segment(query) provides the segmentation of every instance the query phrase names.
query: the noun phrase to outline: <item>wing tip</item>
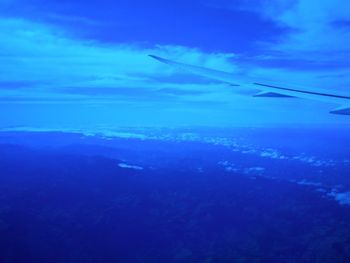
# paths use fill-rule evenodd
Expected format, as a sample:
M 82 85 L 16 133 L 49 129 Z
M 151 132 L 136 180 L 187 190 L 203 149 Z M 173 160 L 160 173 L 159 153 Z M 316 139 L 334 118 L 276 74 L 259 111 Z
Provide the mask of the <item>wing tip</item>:
M 152 54 L 148 54 L 148 56 L 158 61 L 165 63 L 169 63 L 169 61 L 168 60 L 158 56 Z
M 158 56 L 152 54 L 148 54 L 149 57 L 156 59 L 158 59 Z

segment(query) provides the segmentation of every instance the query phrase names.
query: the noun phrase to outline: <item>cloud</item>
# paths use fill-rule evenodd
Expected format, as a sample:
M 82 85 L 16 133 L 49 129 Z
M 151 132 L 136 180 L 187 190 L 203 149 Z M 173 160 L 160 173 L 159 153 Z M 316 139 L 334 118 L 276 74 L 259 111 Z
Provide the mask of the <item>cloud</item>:
M 331 61 L 335 59 L 344 59 L 344 55 L 349 55 L 350 49 L 348 44 L 350 37 L 350 31 L 348 25 L 350 14 L 350 6 L 348 0 L 325 0 L 321 1 L 315 0 L 274 0 L 270 1 L 264 0 L 259 0 L 258 5 L 254 5 L 250 2 L 245 2 L 244 8 L 253 11 L 266 18 L 274 21 L 281 26 L 289 28 L 289 33 L 282 38 L 276 43 L 268 43 L 269 48 L 273 51 L 279 52 L 277 54 L 292 58 L 315 59 L 326 61 Z
M 344 205 L 350 205 L 350 192 L 346 192 L 340 193 L 335 190 L 332 191 L 332 192 L 328 194 L 328 195 L 332 197 L 337 201 L 338 201 L 339 204 Z
M 350 38 L 350 30 L 345 27 L 341 27 L 337 26 L 337 22 L 346 20 L 350 15 L 350 6 L 347 0 L 326 0 L 322 1 L 310 0 L 299 0 L 293 7 L 277 15 L 278 21 L 296 30 L 288 36 L 288 38 L 277 46 L 277 50 L 287 51 L 287 50 L 312 53 L 316 53 L 326 60 L 326 55 L 334 54 L 342 55 L 350 53 L 350 48 L 347 43 Z
M 138 170 L 143 170 L 144 168 L 140 166 L 127 164 L 125 163 L 120 163 L 117 165 L 121 168 L 129 169 Z
M 305 68 L 306 66 L 321 67 L 324 69 L 333 71 L 340 68 L 347 69 L 347 74 L 349 74 L 350 63 L 345 58 L 350 56 L 350 47 L 348 44 L 350 40 L 350 3 L 346 0 L 325 0 L 321 1 L 315 0 L 259 0 L 253 1 L 243 0 L 237 1 L 227 0 L 215 1 L 206 0 L 206 2 L 217 7 L 253 12 L 261 18 L 271 21 L 281 28 L 285 28 L 284 33 L 280 37 L 256 42 L 257 46 L 261 54 L 257 56 L 255 62 L 260 62 L 265 61 L 266 63 L 274 61 L 280 67 L 284 67 Z
M 22 19 L 0 19 L 0 54 L 3 64 L 0 74 L 0 83 L 11 83 L 6 87 L 2 87 L 2 96 L 4 88 L 12 90 L 15 97 L 20 96 L 19 92 L 13 90 L 13 80 L 25 87 L 25 82 L 33 89 L 21 90 L 21 97 L 28 95 L 45 96 L 56 96 L 70 93 L 73 97 L 79 93 L 87 96 L 105 92 L 105 96 L 118 95 L 118 88 L 121 96 L 127 94 L 126 89 L 130 89 L 130 93 L 134 93 L 132 89 L 144 89 L 146 93 L 160 91 L 164 95 L 166 89 L 172 90 L 174 96 L 179 85 L 174 82 L 176 72 L 170 68 L 165 67 L 147 56 L 149 53 L 175 58 L 185 62 L 233 71 L 237 69 L 228 61 L 235 55 L 222 53 L 204 53 L 197 49 L 175 46 L 157 46 L 153 48 L 144 48 L 130 44 L 105 44 L 98 42 L 78 39 L 61 28 Z M 183 83 L 182 88 L 186 86 L 189 91 L 197 90 L 201 87 L 203 92 L 208 89 L 208 82 L 198 81 L 193 78 L 194 83 Z M 192 94 L 179 91 L 176 96 Z M 115 88 L 115 93 L 111 90 Z M 196 91 L 192 91 L 195 96 Z

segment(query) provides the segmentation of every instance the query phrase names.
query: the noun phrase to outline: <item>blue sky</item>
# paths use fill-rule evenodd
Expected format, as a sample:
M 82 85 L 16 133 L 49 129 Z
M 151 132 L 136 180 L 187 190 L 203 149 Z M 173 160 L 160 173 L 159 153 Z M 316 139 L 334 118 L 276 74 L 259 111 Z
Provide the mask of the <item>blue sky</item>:
M 348 118 L 326 113 L 335 106 L 302 100 L 281 100 L 253 98 L 251 92 L 189 75 L 172 69 L 149 58 L 146 54 L 154 54 L 188 63 L 241 74 L 248 78 L 272 79 L 276 82 L 325 88 L 335 91 L 349 92 L 350 77 L 350 4 L 345 0 L 257 0 L 253 1 L 243 0 L 142 1 L 138 0 L 120 1 L 102 0 L 96 1 L 0 0 L 0 49 L 2 60 L 0 75 L 0 105 L 4 113 L 0 119 L 0 126 L 19 125 L 102 125 L 137 126 L 180 126 L 184 125 L 219 126 L 250 126 L 323 124 L 330 125 L 348 123 Z

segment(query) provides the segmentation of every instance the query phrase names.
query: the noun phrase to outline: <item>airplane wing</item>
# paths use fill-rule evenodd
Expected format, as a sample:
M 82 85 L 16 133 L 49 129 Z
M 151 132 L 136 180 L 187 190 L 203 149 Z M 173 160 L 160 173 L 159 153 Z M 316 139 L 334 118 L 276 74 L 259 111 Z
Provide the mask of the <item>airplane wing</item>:
M 332 92 L 319 89 L 305 89 L 290 87 L 257 81 L 246 82 L 248 81 L 230 73 L 182 63 L 177 62 L 156 56 L 150 54 L 149 56 L 161 62 L 169 65 L 173 67 L 181 69 L 196 75 L 223 82 L 231 85 L 232 86 L 242 86 L 259 90 L 261 91 L 254 96 L 257 97 L 289 98 L 293 97 L 309 99 L 330 103 L 334 103 L 339 105 L 339 107 L 329 112 L 333 114 L 346 115 L 350 115 L 350 94 L 344 94 L 332 93 Z

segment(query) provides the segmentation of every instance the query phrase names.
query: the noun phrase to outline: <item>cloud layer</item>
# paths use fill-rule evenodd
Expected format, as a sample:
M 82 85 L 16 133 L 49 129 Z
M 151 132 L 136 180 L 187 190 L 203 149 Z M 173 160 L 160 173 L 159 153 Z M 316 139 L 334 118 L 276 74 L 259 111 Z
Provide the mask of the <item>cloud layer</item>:
M 349 8 L 338 8 L 348 4 L 344 1 L 334 1 L 278 0 L 268 1 L 258 0 L 253 3 L 249 1 L 239 1 L 234 4 L 230 1 L 196 1 L 196 5 L 202 4 L 203 8 L 197 10 L 204 16 L 209 10 L 235 10 L 233 14 L 222 11 L 210 11 L 218 15 L 212 18 L 218 19 L 220 12 L 224 16 L 237 15 L 237 22 L 252 20 L 252 24 L 246 23 L 241 25 L 242 34 L 266 27 L 269 36 L 275 34 L 275 38 L 266 37 L 265 41 L 260 38 L 250 39 L 251 45 L 244 51 L 236 52 L 233 47 L 232 52 L 223 51 L 209 52 L 207 44 L 215 39 L 209 39 L 202 46 L 192 47 L 172 43 L 159 45 L 145 45 L 134 42 L 116 42 L 93 38 L 83 37 L 77 33 L 80 28 L 75 24 L 83 24 L 88 28 L 98 27 L 107 35 L 118 35 L 119 32 L 106 32 L 102 30 L 105 22 L 85 15 L 93 13 L 78 13 L 73 17 L 54 9 L 50 13 L 37 19 L 30 15 L 28 4 L 15 1 L 1 1 L 0 5 L 13 7 L 23 5 L 23 12 L 0 17 L 0 54 L 3 64 L 0 73 L 0 103 L 5 104 L 23 103 L 60 104 L 75 103 L 124 105 L 127 113 L 127 107 L 151 109 L 150 116 L 160 108 L 168 110 L 171 117 L 180 119 L 182 114 L 195 116 L 203 122 L 208 111 L 215 120 L 221 120 L 224 124 L 280 123 L 297 121 L 302 112 L 306 121 L 327 122 L 335 120 L 318 114 L 327 111 L 330 107 L 311 102 L 307 104 L 295 101 L 273 101 L 273 108 L 270 100 L 259 100 L 248 97 L 254 93 L 196 77 L 171 69 L 149 58 L 147 54 L 155 54 L 188 63 L 245 75 L 247 79 L 256 78 L 284 83 L 326 88 L 348 91 L 349 77 L 349 67 L 344 57 L 350 56 L 350 50 L 347 43 L 350 38 L 349 17 Z M 241 41 L 236 32 L 231 35 L 218 35 L 216 41 Z M 210 25 L 199 26 L 194 23 L 186 26 L 193 31 L 210 29 Z M 219 20 L 223 27 L 228 26 L 223 21 Z M 191 112 L 204 112 L 199 116 Z M 280 32 L 274 28 L 285 28 Z M 146 29 L 152 35 L 151 27 Z M 186 123 L 192 123 L 187 117 Z

